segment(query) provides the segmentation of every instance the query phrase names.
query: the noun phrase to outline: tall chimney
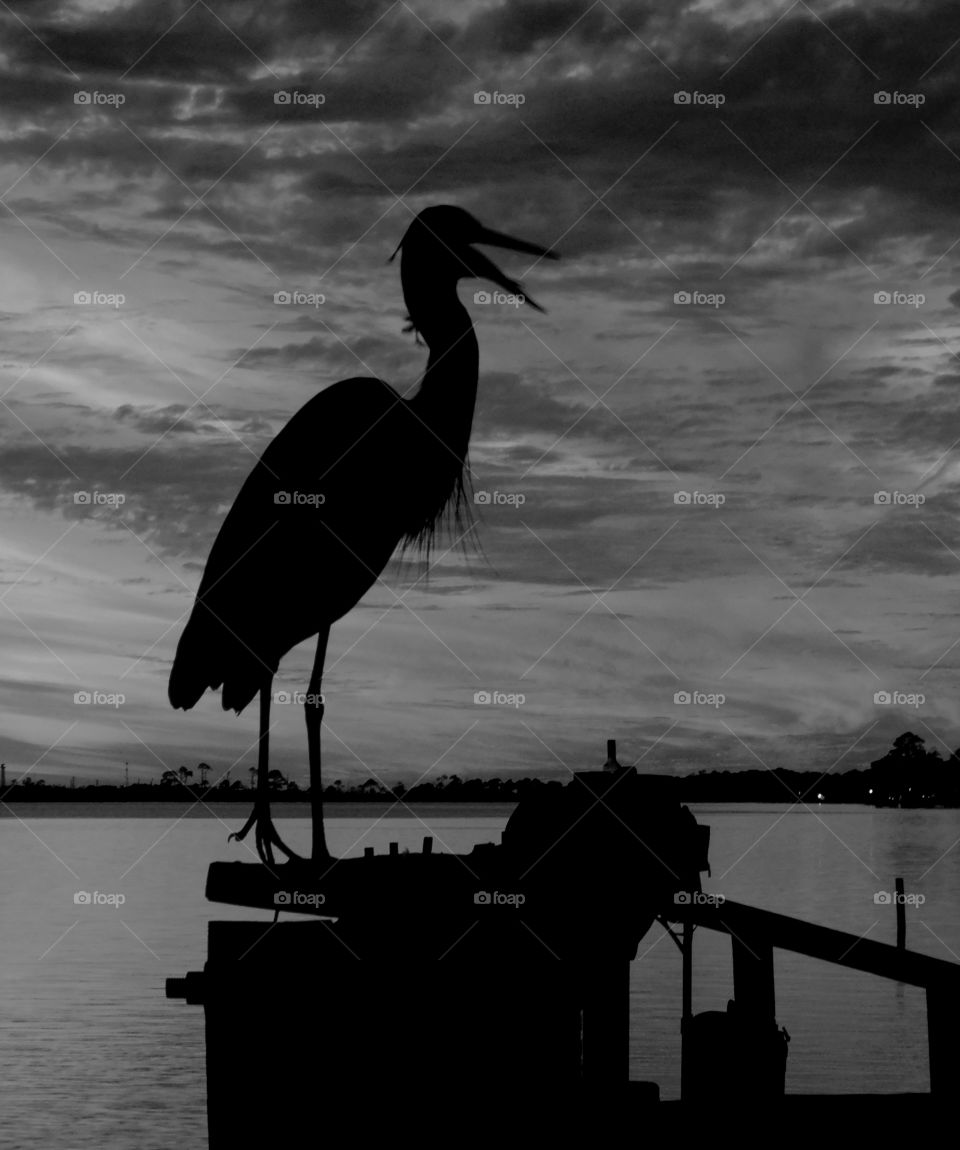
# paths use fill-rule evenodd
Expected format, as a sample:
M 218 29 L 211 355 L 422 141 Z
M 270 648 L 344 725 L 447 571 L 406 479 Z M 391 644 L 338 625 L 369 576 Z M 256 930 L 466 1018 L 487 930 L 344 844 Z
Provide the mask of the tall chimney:
M 602 769 L 606 771 L 616 771 L 622 769 L 616 757 L 616 740 L 612 739 L 607 739 L 607 759 Z

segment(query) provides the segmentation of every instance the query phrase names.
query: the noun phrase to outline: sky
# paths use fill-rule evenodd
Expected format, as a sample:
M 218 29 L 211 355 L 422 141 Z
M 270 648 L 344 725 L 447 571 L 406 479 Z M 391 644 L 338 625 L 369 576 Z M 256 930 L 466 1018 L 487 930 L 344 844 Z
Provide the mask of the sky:
M 191 712 L 173 712 L 165 694 L 172 657 L 218 526 L 262 449 L 304 402 L 339 378 L 374 375 L 411 394 L 427 358 L 404 328 L 398 265 L 386 262 L 416 212 L 433 203 L 460 204 L 489 226 L 559 250 L 558 263 L 502 252 L 496 258 L 547 310 L 473 301 L 480 281 L 459 285 L 480 340 L 480 388 L 470 454 L 478 543 L 440 545 L 431 567 L 398 562 L 331 634 L 325 682 L 324 770 L 328 779 L 488 773 L 559 774 L 602 764 L 607 737 L 616 737 L 621 761 L 658 771 L 785 766 L 826 771 L 864 766 L 908 727 L 946 754 L 959 744 L 960 422 L 960 207 L 960 9 L 950 3 L 427 2 L 12 2 L 0 7 L 0 650 L 0 754 L 10 774 L 115 782 L 202 761 L 242 779 L 255 760 L 256 708 L 234 716 L 210 693 Z M 306 743 L 300 707 L 274 706 L 273 764 L 306 783 Z M 305 690 L 313 649 L 305 643 L 282 662 L 277 690 Z

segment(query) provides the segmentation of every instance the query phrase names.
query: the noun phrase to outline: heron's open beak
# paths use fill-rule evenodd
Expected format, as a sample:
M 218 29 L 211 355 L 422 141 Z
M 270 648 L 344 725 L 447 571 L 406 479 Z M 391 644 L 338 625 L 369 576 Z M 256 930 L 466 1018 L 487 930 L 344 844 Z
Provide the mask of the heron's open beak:
M 559 258 L 558 254 L 535 244 L 525 241 L 488 229 L 483 229 L 478 237 L 472 239 L 473 243 L 498 247 L 544 258 L 555 259 Z
M 524 302 L 539 311 L 544 312 L 543 308 L 524 291 L 521 283 L 510 278 L 504 273 L 486 256 L 470 247 L 469 252 L 468 265 L 473 275 L 494 282 L 510 294 L 522 297 Z M 473 239 L 471 243 L 495 246 L 543 258 L 555 259 L 559 258 L 558 254 L 541 246 L 488 229 L 483 229 L 480 234 Z

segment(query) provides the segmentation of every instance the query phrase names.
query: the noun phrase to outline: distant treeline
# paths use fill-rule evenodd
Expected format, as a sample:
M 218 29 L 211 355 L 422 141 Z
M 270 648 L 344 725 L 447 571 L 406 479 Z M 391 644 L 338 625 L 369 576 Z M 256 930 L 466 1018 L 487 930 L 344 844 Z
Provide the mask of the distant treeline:
M 679 802 L 817 802 L 871 804 L 882 806 L 960 806 L 960 751 L 944 758 L 935 750 L 928 750 L 922 738 L 908 732 L 896 738 L 890 751 L 867 768 L 834 773 L 783 769 L 707 770 L 671 777 Z M 202 762 L 195 771 L 187 767 L 166 771 L 157 781 L 122 784 L 54 784 L 30 775 L 10 783 L 0 795 L 2 802 L 29 801 L 87 802 L 228 801 L 249 802 L 254 783 L 226 778 L 211 784 L 214 768 Z M 440 802 L 462 804 L 490 802 L 511 804 L 533 794 L 560 788 L 568 783 L 568 777 L 555 778 L 479 776 L 469 778 L 448 774 L 410 786 L 400 781 L 388 787 L 372 778 L 347 784 L 339 780 L 324 788 L 325 802 Z M 311 792 L 273 769 L 269 776 L 271 795 L 275 801 L 307 801 Z

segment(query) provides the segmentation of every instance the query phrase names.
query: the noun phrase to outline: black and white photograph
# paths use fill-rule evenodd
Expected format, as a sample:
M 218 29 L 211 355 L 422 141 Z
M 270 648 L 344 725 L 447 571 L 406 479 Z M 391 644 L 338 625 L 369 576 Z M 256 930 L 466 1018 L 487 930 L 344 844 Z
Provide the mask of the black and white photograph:
M 904 1139 L 951 1127 L 960 1045 L 960 5 L 932 0 L 0 0 L 0 1146 L 18 1150 L 234 1150 L 417 1141 L 442 1146 L 578 1139 Z

